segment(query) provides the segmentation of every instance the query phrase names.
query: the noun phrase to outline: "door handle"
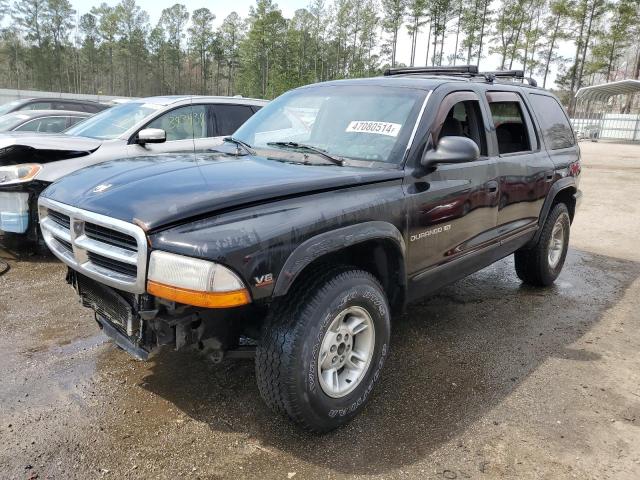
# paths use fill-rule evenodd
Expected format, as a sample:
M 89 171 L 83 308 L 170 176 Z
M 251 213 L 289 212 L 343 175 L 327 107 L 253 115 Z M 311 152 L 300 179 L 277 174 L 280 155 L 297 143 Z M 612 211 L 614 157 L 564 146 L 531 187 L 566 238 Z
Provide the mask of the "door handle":
M 489 192 L 493 193 L 497 192 L 498 188 L 498 183 L 494 181 L 495 182 L 489 182 L 487 183 L 487 187 Z
M 554 178 L 554 174 L 552 173 L 548 174 L 547 173 L 546 178 L 545 176 L 547 182 L 549 182 L 553 180 Z

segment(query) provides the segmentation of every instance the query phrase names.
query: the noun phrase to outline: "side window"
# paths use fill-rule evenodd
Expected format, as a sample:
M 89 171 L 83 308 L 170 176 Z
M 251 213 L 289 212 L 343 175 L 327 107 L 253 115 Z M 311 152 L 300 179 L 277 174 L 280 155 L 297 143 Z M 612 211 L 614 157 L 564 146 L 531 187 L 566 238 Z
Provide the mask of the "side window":
M 50 102 L 33 102 L 35 103 L 30 103 L 25 105 L 22 109 L 23 110 L 48 110 L 52 109 L 52 103 Z
M 76 124 L 85 119 L 85 117 L 70 116 L 68 119 L 67 128 L 72 126 Z
M 82 104 L 73 102 L 57 102 L 56 104 L 55 102 L 53 108 L 58 110 L 75 111 L 85 111 Z
M 16 131 L 26 131 L 50 133 L 58 133 L 66 129 L 66 125 L 67 121 L 66 117 L 46 117 L 44 118 L 36 119 L 26 123 L 17 128 Z
M 575 138 L 566 115 L 561 106 L 556 99 L 550 96 L 535 94 L 530 94 L 529 96 L 542 130 L 542 135 L 548 148 L 552 150 L 567 148 L 575 145 Z
M 489 99 L 490 110 L 494 124 L 498 144 L 499 154 L 505 154 L 521 152 L 527 152 L 532 150 L 527 123 L 526 123 L 522 104 L 518 101 L 493 101 Z
M 253 115 L 253 111 L 250 106 L 232 105 L 218 104 L 213 107 L 216 125 L 215 134 L 217 136 L 223 136 L 230 135 L 234 132 L 247 120 Z
M 170 111 L 164 114 L 150 123 L 146 128 L 157 128 L 165 130 L 167 137 L 167 141 L 172 141 L 203 138 L 207 138 L 207 119 L 206 108 L 203 104 L 190 106 L 180 107 Z
M 438 139 L 448 136 L 461 136 L 466 137 L 474 141 L 478 146 L 481 156 L 487 156 L 485 128 L 481 113 L 479 100 L 464 100 L 456 103 L 449 109 L 445 117 L 439 132 Z

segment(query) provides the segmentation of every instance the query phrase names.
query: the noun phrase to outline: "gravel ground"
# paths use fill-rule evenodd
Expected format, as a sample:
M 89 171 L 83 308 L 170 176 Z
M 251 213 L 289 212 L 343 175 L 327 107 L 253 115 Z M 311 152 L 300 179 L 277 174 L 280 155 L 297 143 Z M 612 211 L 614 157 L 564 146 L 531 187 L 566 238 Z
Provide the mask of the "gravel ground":
M 64 279 L 65 268 L 51 258 L 16 258 L 0 249 L 0 258 L 9 259 L 10 269 L 0 280 L 0 478 L 259 478 L 264 479 L 347 478 L 554 478 L 640 479 L 640 317 L 636 311 L 640 294 L 640 214 L 640 146 L 583 142 L 583 202 L 572 231 L 571 250 L 565 269 L 555 287 L 547 290 L 528 289 L 516 279 L 511 257 L 444 289 L 395 320 L 391 354 L 375 396 L 363 414 L 347 427 L 320 437 L 302 433 L 286 421 L 273 416 L 259 398 L 251 361 L 229 361 L 216 366 L 197 356 L 165 351 L 148 363 L 134 361 L 100 334 L 88 311 L 80 307 Z

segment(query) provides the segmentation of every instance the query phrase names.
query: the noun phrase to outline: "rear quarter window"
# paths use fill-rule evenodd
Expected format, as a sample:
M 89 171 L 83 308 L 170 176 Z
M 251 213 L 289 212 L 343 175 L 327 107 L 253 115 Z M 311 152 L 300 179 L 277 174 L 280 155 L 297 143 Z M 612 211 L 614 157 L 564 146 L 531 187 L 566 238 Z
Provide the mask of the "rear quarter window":
M 548 149 L 554 150 L 571 147 L 575 144 L 575 138 L 567 117 L 562 107 L 556 99 L 550 96 L 537 94 L 530 94 L 529 97 L 534 109 L 542 131 L 542 134 Z

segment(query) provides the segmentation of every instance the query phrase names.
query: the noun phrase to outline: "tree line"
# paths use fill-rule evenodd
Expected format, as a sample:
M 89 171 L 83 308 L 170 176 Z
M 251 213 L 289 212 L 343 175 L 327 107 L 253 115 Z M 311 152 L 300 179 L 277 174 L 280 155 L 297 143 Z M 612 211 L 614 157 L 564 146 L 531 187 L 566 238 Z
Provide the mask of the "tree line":
M 156 24 L 151 24 L 149 14 L 132 0 L 122 0 L 116 5 L 102 3 L 86 12 L 76 12 L 68 0 L 0 0 L 0 20 L 5 27 L 0 32 L 0 85 L 10 88 L 131 96 L 189 93 L 250 96 L 270 99 L 295 86 L 325 80 L 376 75 L 389 66 L 398 66 L 398 38 L 408 33 L 410 40 L 409 65 L 443 65 L 478 64 L 489 56 L 497 60 L 491 69 L 521 69 L 549 88 L 551 70 L 559 72 L 555 84 L 571 108 L 571 97 L 581 86 L 625 78 L 640 78 L 640 0 L 314 0 L 287 19 L 273 0 L 257 0 L 246 18 L 233 11 L 220 22 L 208 7 L 190 11 L 181 3 L 163 10 Z M 572 44 L 573 56 L 562 56 L 561 45 Z M 416 56 L 428 46 L 422 59 Z

